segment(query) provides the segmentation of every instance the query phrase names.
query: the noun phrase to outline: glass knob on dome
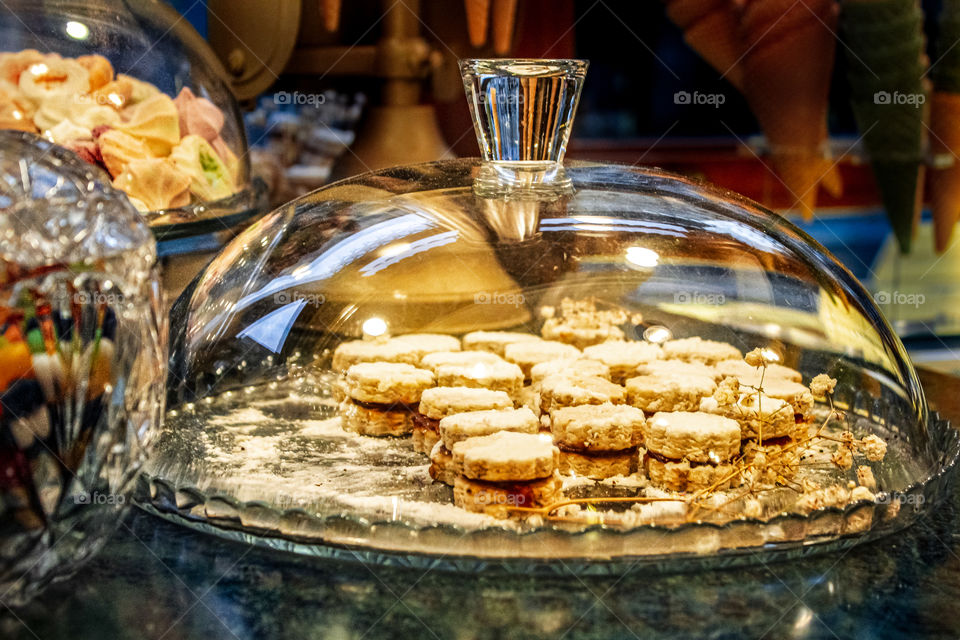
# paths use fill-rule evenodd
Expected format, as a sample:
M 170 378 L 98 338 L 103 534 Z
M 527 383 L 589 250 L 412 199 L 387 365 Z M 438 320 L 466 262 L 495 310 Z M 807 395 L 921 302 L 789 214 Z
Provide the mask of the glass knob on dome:
M 588 64 L 580 60 L 484 59 L 468 59 L 459 62 L 467 97 L 483 159 L 489 162 L 532 164 L 549 164 L 562 162 L 565 153 Z

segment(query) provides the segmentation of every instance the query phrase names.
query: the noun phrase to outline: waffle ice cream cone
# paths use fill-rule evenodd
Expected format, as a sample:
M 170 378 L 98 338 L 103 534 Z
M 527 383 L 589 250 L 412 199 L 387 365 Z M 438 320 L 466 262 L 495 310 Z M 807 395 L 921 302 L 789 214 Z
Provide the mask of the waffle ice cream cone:
M 931 112 L 931 149 L 935 162 L 930 172 L 929 185 L 929 198 L 932 209 L 936 252 L 942 252 L 947 248 L 955 225 L 960 215 L 960 161 L 956 157 L 960 152 L 960 94 L 948 93 L 934 93 L 932 97 Z
M 927 63 L 918 4 L 909 0 L 846 0 L 842 3 L 841 24 L 845 43 L 852 109 L 867 152 L 886 212 L 902 251 L 909 250 L 922 205 L 923 165 L 926 140 L 927 90 L 923 78 Z
M 666 7 L 667 16 L 684 31 L 684 38 L 688 45 L 735 87 L 741 90 L 743 85 L 743 69 L 740 63 L 746 51 L 746 47 L 738 32 L 739 19 L 733 0 L 667 0 Z
M 835 198 L 840 198 L 843 193 L 843 187 L 842 178 L 839 167 L 838 161 L 833 161 L 823 175 L 820 181 L 820 186 L 829 194 Z
M 790 204 L 789 209 L 799 210 L 807 220 L 812 218 L 816 205 L 818 184 L 828 170 L 829 164 L 825 159 L 805 154 L 783 153 L 771 153 L 771 167 L 785 186 L 790 192 Z
M 494 52 L 499 55 L 504 55 L 509 52 L 513 36 L 516 17 L 517 5 L 517 0 L 494 0 L 492 23 L 493 39 Z
M 834 63 L 837 8 L 834 0 L 811 0 L 799 3 L 792 0 L 747 0 L 742 3 L 741 34 L 748 50 L 742 61 L 744 73 L 744 94 L 768 141 L 772 166 L 795 199 L 795 205 L 809 220 L 815 207 L 818 183 L 829 174 L 831 188 L 836 191 L 838 174 L 832 173 L 832 164 L 825 152 L 827 133 L 826 121 L 830 80 Z
M 929 199 L 932 209 L 936 252 L 944 252 L 949 244 L 954 227 L 960 215 L 960 152 L 960 53 L 955 45 L 960 38 L 960 0 L 944 0 L 939 20 L 939 33 L 935 48 L 938 62 L 930 71 L 936 91 L 931 95 L 930 116 L 930 139 L 932 162 L 929 179 Z
M 335 32 L 339 27 L 341 8 L 341 0 L 321 0 L 321 12 L 323 19 L 324 28 L 329 32 Z
M 481 47 L 486 43 L 491 0 L 464 0 L 466 13 L 468 22 L 468 32 L 470 43 L 473 47 Z

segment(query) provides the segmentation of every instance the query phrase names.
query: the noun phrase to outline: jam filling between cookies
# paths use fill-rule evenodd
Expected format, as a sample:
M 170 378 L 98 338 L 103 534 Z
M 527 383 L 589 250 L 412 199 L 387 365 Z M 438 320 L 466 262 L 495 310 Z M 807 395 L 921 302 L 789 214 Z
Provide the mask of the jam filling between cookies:
M 665 464 L 671 463 L 680 464 L 686 460 L 680 459 L 672 459 L 655 452 L 648 450 L 644 456 L 644 463 L 646 464 L 647 459 L 653 459 Z M 716 467 L 720 464 L 725 464 L 729 462 L 707 462 L 687 461 L 690 467 Z
M 789 436 L 780 436 L 782 437 L 770 438 L 765 438 L 761 441 L 764 447 L 771 446 L 776 446 L 783 447 L 788 445 L 793 442 L 793 438 Z M 753 440 L 743 441 L 746 442 L 757 442 Z
M 592 458 L 615 458 L 637 454 L 638 446 L 620 450 L 592 450 L 574 447 L 561 443 L 556 446 L 563 452 L 575 454 Z
M 470 482 L 480 486 L 486 490 L 498 493 L 506 494 L 505 498 L 496 500 L 496 503 L 501 503 L 507 506 L 532 507 L 536 505 L 536 496 L 533 487 L 535 483 L 544 481 L 540 479 L 527 482 L 496 482 L 482 481 L 471 479 Z M 478 495 L 477 491 L 474 495 Z
M 419 412 L 414 412 L 412 416 L 412 420 L 415 427 L 428 431 L 439 433 L 439 426 L 440 420 L 431 418 Z
M 391 411 L 404 411 L 413 414 L 418 414 L 416 405 L 410 405 L 402 403 L 375 403 L 362 401 L 351 398 L 350 400 L 355 404 L 359 406 L 367 409 L 386 412 Z

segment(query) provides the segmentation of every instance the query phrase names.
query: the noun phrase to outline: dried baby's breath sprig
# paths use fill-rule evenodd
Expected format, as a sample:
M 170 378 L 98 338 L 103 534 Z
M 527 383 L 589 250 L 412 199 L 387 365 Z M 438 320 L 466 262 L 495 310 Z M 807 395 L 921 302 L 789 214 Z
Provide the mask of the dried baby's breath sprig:
M 873 433 L 861 439 L 856 439 L 851 431 L 843 431 L 837 439 L 823 435 L 823 439 L 838 442 L 839 446 L 836 452 L 831 456 L 831 460 L 840 468 L 846 470 L 852 467 L 854 453 L 862 453 L 868 460 L 876 462 L 881 460 L 886 456 L 887 444 L 880 438 Z
M 831 461 L 838 467 L 845 470 L 850 469 L 853 464 L 853 454 L 852 450 L 844 446 L 840 446 L 831 456 Z
M 746 443 L 738 468 L 742 492 L 732 497 L 728 502 L 740 499 L 748 501 L 756 498 L 759 493 L 780 486 L 796 491 L 800 496 L 797 503 L 797 510 L 806 513 L 823 507 L 848 504 L 856 490 L 856 500 L 866 499 L 873 494 L 869 488 L 851 483 L 851 487 L 836 485 L 824 487 L 813 478 L 794 479 L 805 456 L 818 441 L 829 440 L 839 443 L 838 449 L 831 457 L 833 463 L 844 470 L 853 467 L 853 453 L 870 448 L 871 455 L 880 455 L 881 448 L 885 449 L 884 442 L 875 436 L 868 436 L 861 440 L 856 439 L 852 432 L 844 431 L 836 438 L 823 433 L 832 418 L 840 417 L 833 404 L 832 397 L 837 381 L 821 373 L 811 384 L 811 392 L 815 391 L 820 400 L 826 400 L 831 410 L 814 433 L 805 432 L 795 436 L 793 442 L 785 446 L 763 446 L 762 441 Z M 747 362 L 763 369 L 759 383 L 756 387 L 740 385 L 738 389 L 750 389 L 737 400 L 738 408 L 745 400 L 751 400 L 755 392 L 757 405 L 762 397 L 763 378 L 769 361 L 762 350 L 756 349 L 748 354 Z M 711 487 L 692 496 L 688 519 L 694 519 L 699 509 L 714 509 L 703 496 L 708 496 L 716 487 Z M 730 388 L 726 387 L 713 397 L 718 403 L 727 400 Z
M 746 354 L 744 359 L 748 365 L 755 367 L 763 367 L 773 362 L 768 362 L 768 359 L 764 351 L 760 348 L 755 348 Z
M 812 395 L 818 400 L 822 400 L 832 395 L 837 384 L 837 380 L 825 374 L 819 374 L 813 378 L 809 386 Z
M 856 471 L 858 484 L 872 491 L 875 491 L 877 486 L 875 477 L 871 468 L 865 465 L 858 466 Z
M 736 377 L 728 376 L 721 381 L 713 395 L 719 406 L 729 406 L 737 403 L 740 395 L 740 382 Z
M 812 490 L 801 495 L 798 499 L 796 505 L 797 509 L 806 514 L 823 508 L 830 507 L 844 506 L 850 502 L 852 494 L 850 490 L 841 485 L 832 485 L 832 486 Z
M 801 513 L 808 514 L 826 506 L 823 496 L 822 490 L 818 489 L 804 493 L 800 496 L 796 503 L 796 507 Z
M 887 449 L 887 445 L 882 439 L 875 435 L 871 434 L 863 438 L 859 441 L 860 448 L 869 461 L 880 461 L 885 457 Z

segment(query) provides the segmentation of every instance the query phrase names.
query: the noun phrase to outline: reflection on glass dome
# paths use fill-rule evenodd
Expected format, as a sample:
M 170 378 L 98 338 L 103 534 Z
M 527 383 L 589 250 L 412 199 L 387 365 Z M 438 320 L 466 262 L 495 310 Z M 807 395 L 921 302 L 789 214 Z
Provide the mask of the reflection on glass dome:
M 510 117 L 522 140 L 550 140 L 547 156 L 538 145 L 483 146 L 485 160 L 459 160 L 383 170 L 337 183 L 280 208 L 235 238 L 175 305 L 170 415 L 164 453 L 155 467 L 154 503 L 194 517 L 201 507 L 222 531 L 268 531 L 275 545 L 329 556 L 338 543 L 370 551 L 527 560 L 717 557 L 765 546 L 771 551 L 830 547 L 847 535 L 865 539 L 900 528 L 935 503 L 958 449 L 954 432 L 929 415 L 920 385 L 903 348 L 862 286 L 825 250 L 791 224 L 741 197 L 682 177 L 644 168 L 577 162 L 560 165 L 572 114 L 585 64 L 535 61 L 463 63 L 481 142 L 492 139 L 482 120 Z M 519 64 L 536 82 L 475 83 L 471 70 L 514 75 Z M 567 102 L 549 112 L 570 114 L 547 132 L 538 118 L 548 94 Z M 502 94 L 472 95 L 493 86 Z

